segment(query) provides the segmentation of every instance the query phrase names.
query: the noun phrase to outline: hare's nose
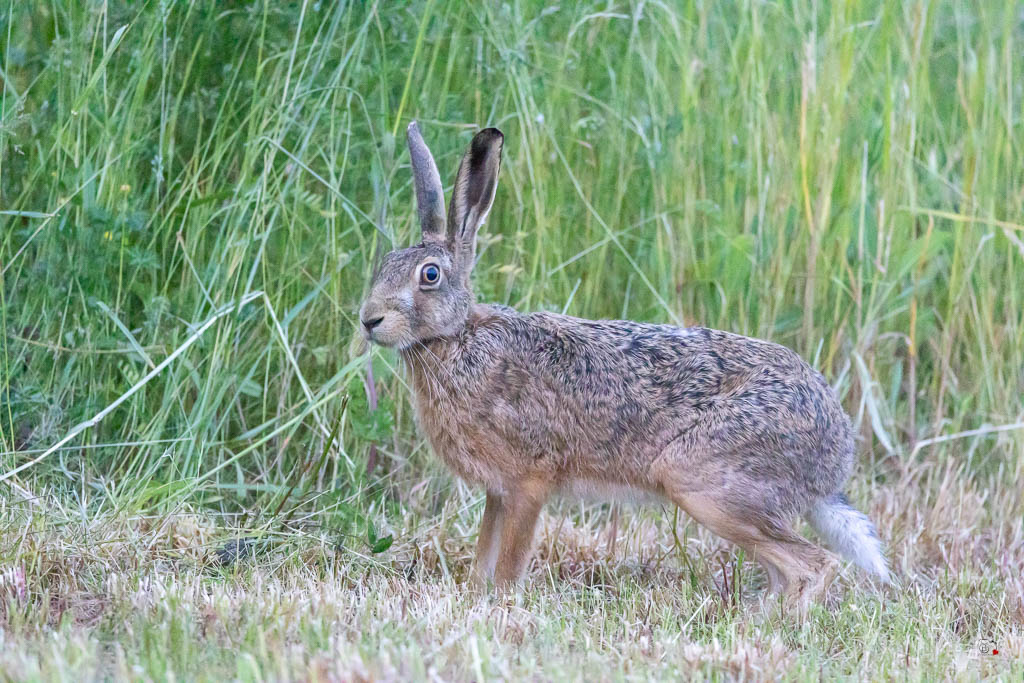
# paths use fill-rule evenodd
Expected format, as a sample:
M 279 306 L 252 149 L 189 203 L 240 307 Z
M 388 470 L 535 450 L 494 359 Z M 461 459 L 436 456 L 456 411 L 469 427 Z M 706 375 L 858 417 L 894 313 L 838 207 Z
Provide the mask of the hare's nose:
M 380 316 L 374 318 L 368 319 L 364 319 L 361 321 L 363 325 L 367 332 L 370 332 L 382 322 L 385 316 Z

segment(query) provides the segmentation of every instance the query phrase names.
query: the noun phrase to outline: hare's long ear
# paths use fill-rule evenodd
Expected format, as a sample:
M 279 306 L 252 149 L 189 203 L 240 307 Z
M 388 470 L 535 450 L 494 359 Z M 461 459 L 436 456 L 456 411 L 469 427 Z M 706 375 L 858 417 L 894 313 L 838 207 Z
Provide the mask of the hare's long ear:
M 419 131 L 418 124 L 414 121 L 407 127 L 407 141 L 410 153 L 418 212 L 424 243 L 442 243 L 446 240 L 444 198 L 442 185 L 436 164 Z
M 461 270 L 466 278 L 474 264 L 477 232 L 490 210 L 495 194 L 499 172 L 503 139 L 503 135 L 497 128 L 486 128 L 475 135 L 460 165 L 454 187 L 448 217 L 448 238 Z

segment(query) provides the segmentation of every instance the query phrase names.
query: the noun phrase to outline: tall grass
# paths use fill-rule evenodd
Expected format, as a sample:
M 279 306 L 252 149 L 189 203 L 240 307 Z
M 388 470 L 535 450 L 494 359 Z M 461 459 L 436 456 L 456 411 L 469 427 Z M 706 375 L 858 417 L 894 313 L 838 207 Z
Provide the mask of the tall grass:
M 373 352 L 379 407 L 371 411 L 353 317 L 377 254 L 418 240 L 403 129 L 417 118 L 448 184 L 471 133 L 485 124 L 503 128 L 506 142 L 500 190 L 484 233 L 475 282 L 481 300 L 581 315 L 705 325 L 775 340 L 800 351 L 836 385 L 862 433 L 857 489 L 884 490 L 917 468 L 951 469 L 983 490 L 1013 491 L 1024 472 L 1024 26 L 1015 3 L 929 2 L 541 3 L 377 2 L 11 2 L 0 16 L 0 471 L 11 499 L 46 495 L 70 509 L 166 512 L 184 507 L 242 515 L 238 524 L 277 529 L 301 521 L 343 534 L 412 509 L 411 536 L 440 513 L 450 483 L 416 432 L 392 354 Z M 135 393 L 51 452 L 51 447 L 137 386 Z
M 192 348 L 110 415 L 18 479 L 71 489 L 86 481 L 110 478 L 110 491 L 133 496 L 249 503 L 313 480 L 310 459 L 320 457 L 334 422 L 343 421 L 327 467 L 343 490 L 368 449 L 361 365 L 352 361 L 353 317 L 376 251 L 416 240 L 402 126 L 418 117 L 448 178 L 468 137 L 479 125 L 499 125 L 508 135 L 505 169 L 476 279 L 482 299 L 576 314 L 704 324 L 776 340 L 800 350 L 835 381 L 864 427 L 866 453 L 906 455 L 918 440 L 992 424 L 1012 424 L 1024 417 L 1024 172 L 1021 165 L 1021 19 L 1011 4 L 889 3 L 570 6 L 304 3 L 297 7 L 189 2 L 137 4 L 9 4 L 4 20 L 2 203 L 3 323 L 0 441 L 8 471 L 108 405 L 182 343 L 216 310 L 258 290 L 266 293 L 213 325 Z M 1021 453 L 1021 432 L 956 441 L 919 457 L 972 457 L 972 471 L 993 470 Z M 402 465 L 417 445 L 386 353 L 379 361 L 399 430 L 386 451 Z

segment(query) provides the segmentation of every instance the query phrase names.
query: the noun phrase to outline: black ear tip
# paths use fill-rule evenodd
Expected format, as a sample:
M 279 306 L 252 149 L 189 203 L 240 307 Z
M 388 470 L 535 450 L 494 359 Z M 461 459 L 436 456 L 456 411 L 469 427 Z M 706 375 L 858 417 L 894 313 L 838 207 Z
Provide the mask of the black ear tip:
M 497 146 L 499 150 L 503 142 L 504 136 L 500 130 L 492 127 L 484 129 L 477 133 L 474 137 L 471 144 L 471 149 L 474 156 L 488 152 Z

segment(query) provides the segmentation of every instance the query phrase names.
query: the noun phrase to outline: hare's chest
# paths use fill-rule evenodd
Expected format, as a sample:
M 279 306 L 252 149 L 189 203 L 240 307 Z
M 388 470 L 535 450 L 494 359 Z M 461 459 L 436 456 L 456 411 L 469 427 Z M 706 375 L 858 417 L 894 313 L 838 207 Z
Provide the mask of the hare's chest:
M 494 434 L 472 418 L 472 411 L 458 400 L 438 399 L 417 393 L 413 401 L 418 425 L 428 440 L 434 453 L 459 477 L 469 482 L 485 486 L 490 490 L 501 490 L 509 477 L 513 475 L 507 447 L 496 438 Z

